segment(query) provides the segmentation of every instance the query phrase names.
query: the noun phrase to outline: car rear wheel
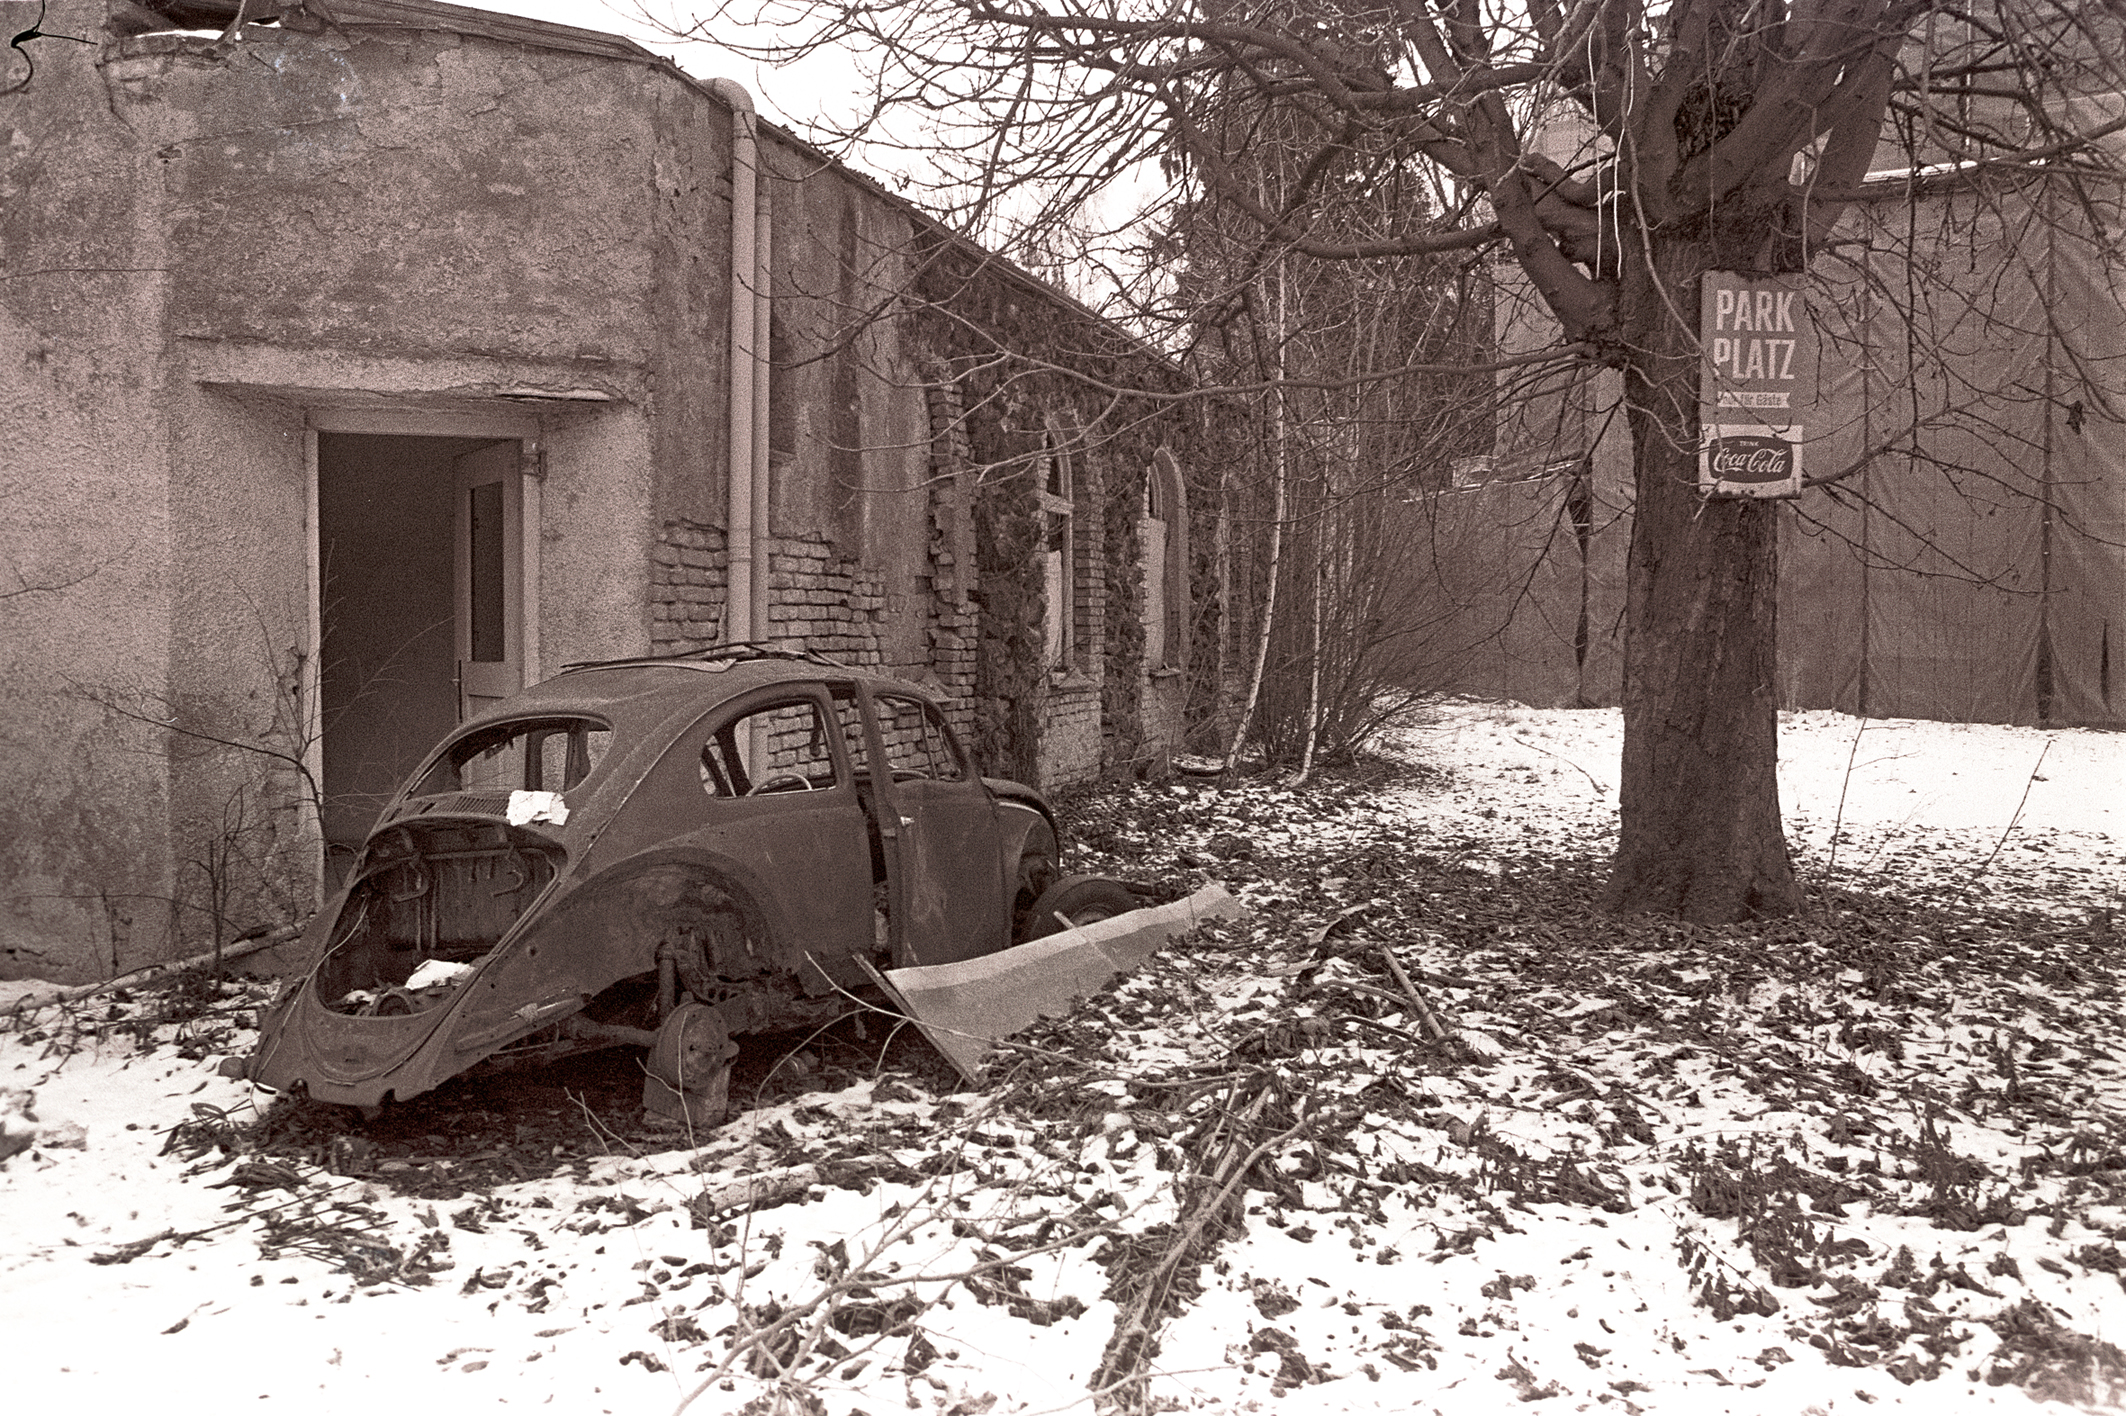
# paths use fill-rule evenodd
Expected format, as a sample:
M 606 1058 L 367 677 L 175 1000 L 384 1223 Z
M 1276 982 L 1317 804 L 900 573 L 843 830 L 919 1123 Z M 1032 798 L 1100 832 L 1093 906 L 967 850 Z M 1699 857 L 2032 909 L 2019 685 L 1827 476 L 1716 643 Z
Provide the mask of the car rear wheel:
M 681 1005 L 666 1018 L 644 1064 L 644 1108 L 650 1117 L 664 1123 L 691 1127 L 721 1125 L 727 1111 L 731 1059 L 738 1051 L 718 1010 L 696 1002 Z
M 1066 927 L 1077 927 L 1113 917 L 1140 908 L 1140 903 L 1134 892 L 1118 881 L 1085 875 L 1073 875 L 1060 878 L 1042 894 L 1033 907 L 1028 939 L 1040 938 L 1056 933 Z

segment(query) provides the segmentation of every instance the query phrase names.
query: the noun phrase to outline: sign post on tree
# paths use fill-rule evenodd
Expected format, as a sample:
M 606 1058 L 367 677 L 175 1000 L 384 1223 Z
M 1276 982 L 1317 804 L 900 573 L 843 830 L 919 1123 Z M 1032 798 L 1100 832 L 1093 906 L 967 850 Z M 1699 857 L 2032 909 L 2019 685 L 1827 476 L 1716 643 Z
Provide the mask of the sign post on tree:
M 1814 328 L 1797 278 L 1706 271 L 1701 284 L 1700 333 L 1701 344 L 1699 488 L 1704 496 L 1788 498 L 1800 495 L 1803 477 L 1804 410 L 1814 404 L 1817 394 L 1818 354 Z

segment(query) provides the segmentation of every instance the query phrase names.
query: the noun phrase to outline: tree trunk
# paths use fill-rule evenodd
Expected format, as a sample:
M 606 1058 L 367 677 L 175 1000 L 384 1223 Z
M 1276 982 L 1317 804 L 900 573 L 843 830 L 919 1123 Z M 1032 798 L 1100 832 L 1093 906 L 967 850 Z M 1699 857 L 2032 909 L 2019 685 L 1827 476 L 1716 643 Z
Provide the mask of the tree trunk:
M 1266 586 L 1262 608 L 1262 619 L 1246 693 L 1226 753 L 1221 781 L 1229 780 L 1236 773 L 1262 687 L 1276 616 L 1284 522 L 1286 517 L 1287 470 L 1282 403 L 1282 384 L 1272 388 L 1273 512 L 1265 576 Z
M 1228 781 L 1236 773 L 1263 683 L 1275 620 L 1284 522 L 1287 514 L 1287 475 L 1286 419 L 1284 379 L 1286 371 L 1286 308 L 1285 265 L 1278 259 L 1278 297 L 1274 312 L 1275 342 L 1269 367 L 1264 372 L 1274 374 L 1267 392 L 1273 472 L 1273 510 L 1260 630 L 1251 675 L 1226 754 L 1221 781 Z M 1263 309 L 1269 304 L 1259 271 L 1256 276 L 1257 310 Z
M 1305 783 L 1311 772 L 1320 725 L 1324 595 L 1328 568 L 1324 555 L 1322 530 L 1318 527 L 1315 534 L 1314 599 L 1313 604 L 1311 661 L 1304 741 L 1301 764 L 1290 785 L 1297 786 Z
M 1698 428 L 1695 314 L 1706 250 L 1695 242 L 1656 236 L 1652 249 L 1657 268 L 1627 276 L 1623 317 L 1635 353 L 1624 377 L 1635 460 L 1635 502 L 1628 566 L 1620 836 L 1606 898 L 1611 910 L 1671 914 L 1702 923 L 1793 913 L 1800 899 L 1783 834 L 1776 781 L 1776 502 L 1701 499 L 1696 489 Z

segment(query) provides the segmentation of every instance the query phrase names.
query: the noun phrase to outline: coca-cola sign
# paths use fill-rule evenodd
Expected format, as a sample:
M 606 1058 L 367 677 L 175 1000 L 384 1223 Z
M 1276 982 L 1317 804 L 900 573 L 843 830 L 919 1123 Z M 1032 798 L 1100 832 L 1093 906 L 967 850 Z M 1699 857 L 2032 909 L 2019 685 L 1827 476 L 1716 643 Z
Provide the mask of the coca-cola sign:
M 1744 434 L 1738 436 L 1716 437 L 1709 440 L 1707 458 L 1713 476 L 1720 481 L 1758 484 L 1791 480 L 1795 471 L 1795 447 L 1784 439 L 1774 436 Z

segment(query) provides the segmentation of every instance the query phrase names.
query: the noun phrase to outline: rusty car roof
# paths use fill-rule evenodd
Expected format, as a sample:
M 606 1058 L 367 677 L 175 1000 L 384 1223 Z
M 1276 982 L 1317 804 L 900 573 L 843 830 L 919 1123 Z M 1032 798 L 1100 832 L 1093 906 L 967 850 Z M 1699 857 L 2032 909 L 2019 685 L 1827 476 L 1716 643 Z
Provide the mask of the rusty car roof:
M 467 721 L 465 728 L 545 714 L 583 714 L 599 716 L 634 733 L 652 732 L 658 723 L 682 714 L 697 714 L 710 705 L 763 687 L 827 680 L 861 680 L 877 686 L 903 689 L 933 700 L 938 696 L 918 683 L 874 670 L 843 664 L 819 654 L 740 644 L 679 656 L 649 656 L 567 664 L 560 673 L 529 686 L 491 710 Z
M 400 821 L 430 763 L 448 754 L 457 744 L 492 726 L 543 718 L 587 717 L 602 721 L 616 733 L 615 751 L 572 791 L 572 829 L 600 829 L 677 736 L 717 706 L 753 691 L 788 684 L 860 680 L 876 687 L 901 689 L 935 702 L 937 695 L 919 684 L 868 669 L 845 665 L 815 653 L 751 644 L 735 644 L 681 656 L 632 658 L 568 664 L 561 672 L 521 690 L 493 708 L 467 720 L 445 737 L 381 813 L 379 827 Z

